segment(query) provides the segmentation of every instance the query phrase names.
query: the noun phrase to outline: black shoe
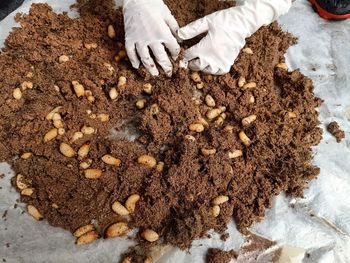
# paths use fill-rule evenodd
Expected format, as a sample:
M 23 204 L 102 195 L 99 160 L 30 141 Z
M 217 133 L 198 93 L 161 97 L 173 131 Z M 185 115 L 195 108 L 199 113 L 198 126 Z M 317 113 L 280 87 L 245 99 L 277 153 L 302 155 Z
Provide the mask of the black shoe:
M 323 18 L 333 20 L 342 20 L 348 18 L 350 18 L 350 0 L 309 0 L 316 12 Z
M 0 0 L 0 21 L 13 11 L 22 4 L 23 0 Z

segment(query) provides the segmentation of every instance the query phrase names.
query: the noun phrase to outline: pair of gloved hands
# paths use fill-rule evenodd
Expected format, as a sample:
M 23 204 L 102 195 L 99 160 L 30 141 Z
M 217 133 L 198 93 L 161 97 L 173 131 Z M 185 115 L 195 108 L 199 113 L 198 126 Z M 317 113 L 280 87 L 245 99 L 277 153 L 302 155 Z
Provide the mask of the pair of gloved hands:
M 173 67 L 166 50 L 167 49 L 174 60 L 179 56 L 180 48 L 177 39 L 182 40 L 187 40 L 195 37 L 203 33 L 208 33 L 198 44 L 186 50 L 181 64 L 195 71 L 202 71 L 208 74 L 221 75 L 229 72 L 231 66 L 238 55 L 241 49 L 245 44 L 245 39 L 250 36 L 262 26 L 270 23 L 289 10 L 292 0 L 246 0 L 243 5 L 216 12 L 198 20 L 180 29 L 178 23 L 162 0 L 124 0 L 123 7 L 126 37 L 125 35 L 125 45 L 128 56 L 134 68 L 139 68 L 141 62 L 153 76 L 159 75 L 156 63 L 161 67 L 168 76 L 171 76 Z

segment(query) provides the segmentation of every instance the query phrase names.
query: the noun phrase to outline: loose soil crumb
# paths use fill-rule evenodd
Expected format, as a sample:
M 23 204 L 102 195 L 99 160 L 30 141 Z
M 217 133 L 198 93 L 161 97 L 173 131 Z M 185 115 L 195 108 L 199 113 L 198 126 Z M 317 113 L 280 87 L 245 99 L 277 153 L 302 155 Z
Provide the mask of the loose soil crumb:
M 222 241 L 227 241 L 225 240 L 229 239 L 230 236 L 229 233 L 225 233 L 221 235 L 220 238 Z
M 6 219 L 8 211 L 9 210 L 5 210 L 2 216 L 3 219 Z
M 281 255 L 282 248 L 277 246 L 277 242 L 270 240 L 258 235 L 252 233 L 248 233 L 247 240 L 240 249 L 239 254 L 237 257 L 237 262 L 254 262 L 259 263 L 259 262 L 263 263 L 268 262 L 278 262 Z
M 233 251 L 235 250 L 225 251 L 219 249 L 211 248 L 209 250 L 208 248 L 207 259 L 207 263 L 228 263 L 234 258 L 236 258 L 236 253 Z
M 263 251 L 276 245 L 278 243 L 275 241 L 270 240 L 258 235 L 250 233 L 248 236 L 247 241 L 242 247 L 241 251 L 239 252 L 245 253 L 259 251 Z
M 21 196 L 21 201 L 36 208 L 34 215 L 37 219 L 44 218 L 52 225 L 74 232 L 80 227 L 93 224 L 91 238 L 106 237 L 106 231 L 113 223 L 126 222 L 129 228 L 140 228 L 139 241 L 145 247 L 163 243 L 174 245 L 184 249 L 188 248 L 194 239 L 205 236 L 210 228 L 224 234 L 228 222 L 233 216 L 239 230 L 243 232 L 254 223 L 263 219 L 266 209 L 271 207 L 272 198 L 283 191 L 294 196 L 302 196 L 305 185 L 319 174 L 319 168 L 311 165 L 312 155 L 311 147 L 319 143 L 322 136 L 316 109 L 322 101 L 314 96 L 312 81 L 297 71 L 290 72 L 275 65 L 284 62 L 284 53 L 295 40 L 291 35 L 283 32 L 276 23 L 262 28 L 247 40 L 247 46 L 253 50 L 253 54 L 241 53 L 229 74 L 218 77 L 200 75 L 205 87 L 198 91 L 189 71 L 176 68 L 171 79 L 162 76 L 154 79 L 133 70 L 126 58 L 115 60 L 115 55 L 123 53 L 122 13 L 113 9 L 112 1 L 79 1 L 77 5 L 81 14 L 80 18 L 72 19 L 65 14 L 55 14 L 47 4 L 34 4 L 28 15 L 17 15 L 16 20 L 22 25 L 10 34 L 0 55 L 0 160 L 9 162 L 16 173 L 22 175 L 25 188 L 34 193 Z M 117 201 L 124 204 L 133 193 L 140 196 L 133 213 L 126 217 L 112 211 L 112 204 Z M 44 136 L 55 127 L 46 117 L 56 106 L 65 131 L 45 143 Z M 205 95 L 212 95 L 217 107 L 225 107 L 225 114 L 210 122 L 205 116 L 211 108 L 204 103 Z M 200 16 L 201 10 L 194 12 L 195 16 L 181 8 L 187 1 L 171 1 L 175 15 L 183 12 L 181 24 Z M 141 235 L 147 228 L 154 231 L 161 237 L 153 243 L 145 241 Z M 213 199 L 219 196 L 229 197 L 227 202 L 220 203 L 218 217 L 213 216 Z M 92 132 L 72 142 L 73 135 L 85 126 L 94 128 Z M 121 161 L 120 166 L 107 164 L 100 159 L 108 153 Z M 240 77 L 257 84 L 256 88 L 246 89 L 238 87 Z M 70 144 L 74 157 L 61 155 L 60 148 L 62 143 Z M 78 81 L 87 92 L 78 98 L 71 81 Z M 88 154 L 78 158 L 74 155 L 85 143 L 90 146 Z M 197 133 L 188 129 L 190 125 L 201 121 L 205 131 Z M 139 163 L 138 158 L 143 155 L 151 156 L 151 168 Z M 107 26 L 114 25 L 118 36 L 112 40 L 107 35 Z M 249 125 L 242 125 L 242 119 L 255 114 L 257 119 Z M 134 104 L 141 99 L 147 100 L 145 108 L 139 111 Z M 87 163 L 93 171 L 94 180 L 84 176 Z M 250 140 L 250 145 L 243 143 L 238 136 L 242 130 Z M 150 83 L 153 88 L 151 96 L 142 91 L 145 83 Z M 115 88 L 118 93 L 117 99 L 111 100 L 108 93 Z M 19 100 L 12 97 L 15 89 L 22 91 Z M 120 76 L 126 77 L 126 85 L 117 85 Z M 20 193 L 24 191 L 18 187 L 16 177 L 11 181 Z M 60 63 L 58 58 L 63 55 L 68 56 L 68 61 Z M 237 151 L 241 154 L 232 159 L 228 153 Z M 21 158 L 24 153 L 31 153 L 30 158 Z M 101 116 L 107 116 L 107 121 L 102 121 Z M 126 136 L 132 132 L 133 138 Z M 85 162 L 85 168 L 80 165 Z
M 277 246 L 277 242 L 265 238 L 261 236 L 256 235 L 252 233 L 248 233 L 246 242 L 243 244 L 238 253 L 233 250 L 228 251 L 224 251 L 220 249 L 210 248 L 207 255 L 207 263 L 220 263 L 231 262 L 232 259 L 237 259 L 237 262 L 277 262 L 280 257 L 281 253 L 281 248 Z
M 338 143 L 340 143 L 345 137 L 345 132 L 340 128 L 339 124 L 335 121 L 333 122 L 332 122 L 327 126 L 327 130 L 335 137 Z

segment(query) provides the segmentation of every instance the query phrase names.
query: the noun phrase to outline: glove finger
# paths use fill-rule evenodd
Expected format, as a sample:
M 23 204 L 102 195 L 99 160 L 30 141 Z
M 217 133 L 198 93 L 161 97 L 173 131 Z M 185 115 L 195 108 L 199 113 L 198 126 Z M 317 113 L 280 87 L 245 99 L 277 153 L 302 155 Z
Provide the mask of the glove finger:
M 209 66 L 208 65 L 205 61 L 201 60 L 203 59 L 198 58 L 198 59 L 193 60 L 189 62 L 188 66 L 191 70 L 196 71 L 202 71 Z
M 196 71 L 200 71 L 206 67 L 208 65 L 204 65 L 201 60 L 198 51 L 200 51 L 199 44 L 201 43 L 198 43 L 198 44 L 185 51 L 184 56 L 184 58 L 180 61 L 180 65 L 185 68 L 189 68 Z
M 166 74 L 166 75 L 171 76 L 172 74 L 172 68 L 173 70 L 172 64 L 165 50 L 164 46 L 160 43 L 154 43 L 156 44 L 151 44 L 150 47 L 155 58 L 157 63 L 160 65 Z
M 227 70 L 223 69 L 219 69 L 219 70 L 216 75 L 224 75 L 230 72 L 231 67 Z
M 212 66 L 208 66 L 202 70 L 203 73 L 208 74 L 217 75 L 216 72 L 217 74 L 218 70 L 217 68 L 216 70 L 211 67 Z
M 158 76 L 159 74 L 159 72 L 151 56 L 147 45 L 136 43 L 136 47 L 138 54 L 140 57 L 143 64 L 148 71 L 154 76 Z
M 169 51 L 173 59 L 176 60 L 179 54 L 181 49 L 180 46 L 174 37 L 172 37 L 172 38 L 165 42 L 164 43 L 164 44 Z
M 207 19 L 204 17 L 193 22 L 184 27 L 180 28 L 177 33 L 180 38 L 184 40 L 191 39 L 199 35 L 208 31 L 209 29 L 209 27 Z
M 179 28 L 178 22 L 177 21 L 172 14 L 168 14 L 170 15 L 166 17 L 165 21 L 169 27 L 171 31 L 174 36 L 177 36 L 177 32 Z
M 208 38 L 203 38 L 199 43 L 186 50 L 184 54 L 183 60 L 184 62 L 188 62 L 197 58 L 200 58 L 202 53 L 202 55 L 207 55 L 207 51 L 205 50 L 206 40 Z
M 131 43 L 126 43 L 125 47 L 126 47 L 127 54 L 131 63 L 134 68 L 138 69 L 140 65 L 140 61 L 137 55 L 136 48 L 134 43 L 130 44 Z
M 215 75 L 223 75 L 227 73 L 229 73 L 224 70 L 214 66 L 210 66 L 211 65 L 207 66 L 207 67 L 203 69 L 203 73 Z
M 217 57 L 212 57 L 209 61 L 207 56 L 208 52 L 208 42 L 211 39 L 207 36 L 201 40 L 198 44 L 185 51 L 184 58 L 182 62 L 185 66 L 187 62 L 189 68 L 193 70 L 199 71 L 203 71 L 204 73 L 216 75 L 222 75 L 227 73 L 230 69 L 231 64 L 227 67 L 227 63 L 223 62 Z

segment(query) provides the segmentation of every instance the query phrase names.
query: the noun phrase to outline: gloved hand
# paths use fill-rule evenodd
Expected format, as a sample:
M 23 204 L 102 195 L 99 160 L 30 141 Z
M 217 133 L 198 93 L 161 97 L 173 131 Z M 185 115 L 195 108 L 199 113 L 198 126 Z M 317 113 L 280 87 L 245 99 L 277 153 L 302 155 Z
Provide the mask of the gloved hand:
M 150 50 L 151 50 L 156 61 L 163 69 L 167 75 L 171 76 L 172 72 L 172 64 L 166 52 L 165 47 L 167 48 L 173 58 L 176 59 L 180 51 L 180 47 L 175 37 L 177 31 L 179 27 L 177 22 L 166 5 L 162 0 L 124 0 L 123 4 L 123 8 L 125 28 L 125 45 L 128 56 L 134 68 L 139 68 L 140 64 L 140 59 L 148 71 L 155 76 L 160 74 L 153 59 L 150 54 Z
M 246 38 L 250 36 L 262 26 L 269 24 L 275 20 L 281 15 L 287 13 L 291 5 L 292 0 L 246 0 L 242 6 L 235 7 L 214 13 L 189 24 L 178 31 L 178 35 L 181 39 L 185 40 L 193 38 L 203 33 L 208 33 L 198 44 L 185 51 L 184 59 L 181 62 L 182 66 L 187 67 L 195 71 L 202 71 L 209 74 L 220 75 L 228 73 L 243 46 L 244 47 Z

